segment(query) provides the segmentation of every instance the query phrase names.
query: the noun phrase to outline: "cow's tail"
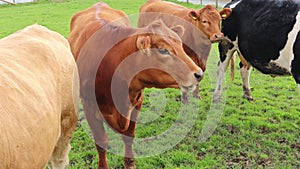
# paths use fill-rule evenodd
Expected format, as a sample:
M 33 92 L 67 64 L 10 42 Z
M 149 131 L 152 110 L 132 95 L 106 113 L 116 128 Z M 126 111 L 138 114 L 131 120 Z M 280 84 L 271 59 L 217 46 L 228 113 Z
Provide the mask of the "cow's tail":
M 231 74 L 232 83 L 234 80 L 234 76 L 235 72 L 234 72 L 235 70 L 234 66 L 235 67 L 236 56 L 234 55 L 233 55 L 230 60 L 230 68 L 231 72 L 230 70 Z

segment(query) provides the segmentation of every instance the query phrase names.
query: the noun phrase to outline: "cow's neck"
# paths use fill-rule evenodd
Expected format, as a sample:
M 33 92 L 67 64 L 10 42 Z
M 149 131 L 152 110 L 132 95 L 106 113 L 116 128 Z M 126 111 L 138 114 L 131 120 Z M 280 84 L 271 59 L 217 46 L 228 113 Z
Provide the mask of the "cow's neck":
M 129 57 L 136 57 L 133 55 L 136 51 L 137 53 L 139 50 L 136 45 L 137 35 L 129 35 L 128 38 L 127 38 L 123 40 L 115 46 L 114 52 L 115 50 L 117 54 L 118 52 L 119 54 L 119 59 L 121 63 L 124 59 L 125 59 Z M 122 53 L 119 52 L 122 51 Z M 123 50 L 120 50 L 121 49 Z
M 96 89 L 103 95 L 99 95 L 100 110 L 104 112 L 108 112 L 109 115 L 104 114 L 105 120 L 118 132 L 122 133 L 127 131 L 131 120 L 133 111 L 135 111 L 137 106 L 141 105 L 142 99 L 142 93 L 143 91 L 141 87 L 135 85 L 129 86 L 132 78 L 130 74 L 131 74 L 135 67 L 138 65 L 134 62 L 130 65 L 127 59 L 133 58 L 137 55 L 134 55 L 138 50 L 136 46 L 136 37 L 128 35 L 128 38 L 124 39 L 115 45 L 113 47 L 107 54 L 103 60 L 103 64 L 100 68 L 99 73 L 100 79 L 106 79 L 98 82 L 100 84 Z
M 131 57 L 134 58 L 134 62 L 133 62 L 135 65 L 130 64 L 129 66 L 134 66 L 134 67 L 131 71 L 131 76 L 132 77 L 128 78 L 132 80 L 128 81 L 129 87 L 129 94 L 130 100 L 134 105 L 134 103 L 137 104 L 137 103 L 142 101 L 143 89 L 147 86 L 145 86 L 141 83 L 139 81 L 135 75 L 139 73 L 140 73 L 141 69 L 140 64 L 141 66 L 140 62 L 144 62 L 143 61 L 142 57 L 144 57 L 144 54 L 138 49 L 136 44 L 137 38 L 139 36 L 135 36 L 131 38 L 127 38 L 129 39 L 127 40 L 132 42 L 129 44 L 132 44 L 129 54 L 132 54 Z M 130 58 L 129 60 L 131 60 Z
M 110 56 L 117 60 L 117 64 L 113 65 L 115 68 L 114 74 L 110 74 L 112 75 L 112 81 L 111 81 L 113 85 L 116 84 L 116 86 L 112 86 L 112 88 L 116 87 L 118 91 L 127 93 L 132 104 L 134 104 L 139 101 L 142 93 L 145 86 L 142 85 L 142 83 L 138 83 L 138 81 L 135 77 L 136 74 L 140 72 L 139 68 L 140 70 L 139 63 L 143 61 L 140 57 L 141 52 L 139 50 L 136 45 L 137 35 L 133 35 L 123 40 L 114 46 L 114 47 L 111 51 L 108 57 L 110 58 Z M 119 86 L 120 83 L 122 83 L 122 86 Z M 124 88 L 122 89 L 120 91 L 120 88 Z M 119 52 L 122 51 L 122 53 Z

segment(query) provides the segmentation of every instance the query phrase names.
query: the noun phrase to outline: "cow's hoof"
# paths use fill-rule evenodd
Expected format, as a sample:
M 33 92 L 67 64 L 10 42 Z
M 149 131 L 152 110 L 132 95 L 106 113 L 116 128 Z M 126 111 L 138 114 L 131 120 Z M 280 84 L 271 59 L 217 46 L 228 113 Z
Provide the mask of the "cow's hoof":
M 254 101 L 254 98 L 251 96 L 247 95 L 243 95 L 243 98 L 247 99 L 249 101 Z
M 213 103 L 219 103 L 221 100 L 221 96 L 217 94 L 213 96 Z
M 133 158 L 129 158 L 125 157 L 124 160 L 124 169 L 136 169 L 136 167 L 135 162 Z
M 134 163 L 133 165 L 127 166 L 124 165 L 124 169 L 136 169 L 136 165 Z
M 100 166 L 100 167 L 97 168 L 99 169 L 109 169 L 109 168 L 104 166 Z
M 132 166 L 126 166 L 128 167 L 124 166 L 124 169 L 136 169 L 136 165 Z

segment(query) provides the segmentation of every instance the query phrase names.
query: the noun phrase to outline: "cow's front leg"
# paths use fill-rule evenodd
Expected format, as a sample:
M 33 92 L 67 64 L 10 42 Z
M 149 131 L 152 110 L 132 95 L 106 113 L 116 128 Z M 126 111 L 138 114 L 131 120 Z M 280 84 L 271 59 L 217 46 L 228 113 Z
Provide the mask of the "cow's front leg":
M 250 66 L 248 67 L 242 65 L 244 64 L 240 63 L 240 71 L 242 79 L 243 93 L 243 97 L 250 101 L 254 100 L 252 96 L 251 97 L 250 81 L 250 75 L 251 71 Z
M 99 120 L 96 116 L 96 113 L 101 113 L 97 111 L 97 109 L 96 104 L 92 104 L 92 103 L 83 99 L 83 107 L 85 112 L 86 118 L 90 127 L 91 128 L 94 139 L 98 154 L 98 169 L 107 169 L 109 168 L 107 163 L 106 156 L 106 152 L 108 148 L 108 138 L 105 131 L 103 124 L 103 120 Z
M 222 63 L 220 60 L 218 67 L 217 73 L 218 77 L 217 81 L 217 85 L 214 92 L 213 98 L 213 102 L 219 102 L 221 101 L 221 97 L 222 85 L 225 75 L 227 69 L 231 58 L 232 56 L 232 54 L 227 57 L 226 58 Z

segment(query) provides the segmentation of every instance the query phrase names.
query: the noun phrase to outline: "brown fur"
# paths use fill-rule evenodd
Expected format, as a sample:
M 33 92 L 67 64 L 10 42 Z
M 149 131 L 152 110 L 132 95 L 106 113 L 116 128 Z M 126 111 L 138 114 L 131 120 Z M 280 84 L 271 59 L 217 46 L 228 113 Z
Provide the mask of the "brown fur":
M 210 5 L 208 5 L 203 8 L 198 10 L 189 8 L 170 2 L 163 1 L 157 0 L 149 0 L 141 6 L 140 11 L 140 16 L 138 22 L 139 27 L 147 26 L 151 21 L 155 19 L 160 18 L 165 22 L 167 26 L 177 25 L 177 24 L 181 25 L 186 29 L 185 33 L 182 38 L 185 52 L 190 56 L 193 61 L 205 72 L 206 67 L 206 63 L 208 58 L 211 47 L 211 42 L 216 42 L 223 39 L 224 37 L 220 30 L 220 23 L 221 19 L 225 19 L 227 17 L 231 14 L 231 9 L 227 8 L 223 9 L 222 11 L 218 12 L 216 8 Z M 195 97 L 200 97 L 198 86 L 194 92 L 193 91 Z M 187 102 L 187 98 L 183 97 L 182 100 L 185 104 Z M 187 93 L 183 93 L 183 96 L 187 96 Z
M 142 104 L 143 96 L 143 89 L 146 87 L 156 87 L 161 88 L 177 86 L 177 82 L 184 86 L 196 85 L 198 83 L 193 75 L 201 70 L 186 54 L 183 49 L 181 41 L 177 34 L 167 27 L 160 21 L 153 22 L 149 27 L 141 28 L 133 28 L 129 26 L 129 21 L 123 12 L 117 12 L 106 4 L 102 3 L 97 3 L 91 7 L 74 15 L 71 22 L 71 32 L 69 37 L 69 41 L 75 58 L 76 58 L 80 77 L 81 96 L 87 120 L 92 130 L 99 156 L 98 168 L 108 168 L 106 157 L 106 150 L 108 147 L 108 139 L 102 123 L 107 122 L 113 130 L 123 134 L 122 138 L 125 144 L 124 168 L 135 167 L 134 157 L 132 150 L 132 145 L 137 117 Z M 166 56 L 159 55 L 157 50 L 152 48 L 168 49 L 172 55 Z M 182 33 L 183 28 L 179 26 L 171 28 Z M 160 69 L 151 68 L 151 66 L 159 67 Z M 183 69 L 186 64 L 189 69 Z M 172 76 L 166 72 L 172 73 Z M 73 28 L 75 24 L 77 28 Z

